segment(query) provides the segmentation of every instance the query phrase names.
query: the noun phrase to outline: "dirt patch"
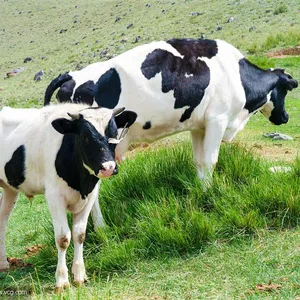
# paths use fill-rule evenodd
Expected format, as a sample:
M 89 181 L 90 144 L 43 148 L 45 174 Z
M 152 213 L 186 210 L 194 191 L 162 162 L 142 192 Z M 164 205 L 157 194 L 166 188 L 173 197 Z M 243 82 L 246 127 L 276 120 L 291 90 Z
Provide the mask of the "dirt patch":
M 267 53 L 267 56 L 270 58 L 283 58 L 287 56 L 300 56 L 300 46 L 298 46 L 291 48 L 287 48 L 275 51 L 274 51 Z
M 246 145 L 244 146 L 249 149 L 250 148 L 256 154 L 261 157 L 265 158 L 271 161 L 283 161 L 290 162 L 294 161 L 297 156 L 297 151 L 295 148 L 287 146 L 282 143 L 282 144 L 278 143 L 271 146 L 262 145 L 262 144 L 257 143 L 252 146 Z

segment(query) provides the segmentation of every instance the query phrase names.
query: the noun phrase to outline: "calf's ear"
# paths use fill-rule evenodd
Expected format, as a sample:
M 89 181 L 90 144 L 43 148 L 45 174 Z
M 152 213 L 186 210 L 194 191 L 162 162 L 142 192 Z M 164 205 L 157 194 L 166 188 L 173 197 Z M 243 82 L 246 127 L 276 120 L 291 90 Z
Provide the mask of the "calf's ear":
M 135 112 L 131 111 L 125 111 L 127 110 L 123 111 L 117 115 L 115 117 L 115 121 L 118 128 L 124 128 L 125 126 L 128 128 L 136 121 L 137 115 Z
M 73 120 L 69 120 L 65 118 L 59 118 L 57 119 L 56 119 L 51 123 L 55 130 L 62 134 L 73 133 L 75 132 L 75 126 L 74 126 L 75 121 Z

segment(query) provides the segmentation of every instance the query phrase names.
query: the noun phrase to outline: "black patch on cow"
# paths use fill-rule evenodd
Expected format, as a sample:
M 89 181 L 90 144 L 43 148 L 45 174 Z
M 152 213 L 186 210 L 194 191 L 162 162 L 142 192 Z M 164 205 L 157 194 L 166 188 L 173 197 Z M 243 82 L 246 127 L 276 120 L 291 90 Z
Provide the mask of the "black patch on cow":
M 193 111 L 200 103 L 204 95 L 206 89 L 210 81 L 210 71 L 206 63 L 199 59 L 195 52 L 189 52 L 182 58 L 175 56 L 171 53 L 165 50 L 160 49 L 156 49 L 148 54 L 141 67 L 141 70 L 144 76 L 149 80 L 159 73 L 161 73 L 162 79 L 162 92 L 167 94 L 170 90 L 174 91 L 175 102 L 174 107 L 176 109 L 188 106 L 188 107 L 180 118 L 180 122 L 184 122 L 185 120 L 189 119 Z
M 25 181 L 25 147 L 26 146 L 22 145 L 16 149 L 13 154 L 11 160 L 6 163 L 5 168 L 5 173 L 9 184 L 14 187 L 17 188 Z
M 98 80 L 96 84 L 95 91 L 95 100 L 99 106 L 105 107 L 111 109 L 116 107 L 119 101 L 120 96 L 121 92 L 121 83 L 119 75 L 115 68 L 111 68 L 102 75 Z
M 58 176 L 62 178 L 68 185 L 70 187 L 79 192 L 84 200 L 88 194 L 92 192 L 99 179 L 91 174 L 84 168 L 82 160 L 76 151 L 75 140 L 75 136 L 69 134 L 65 134 L 63 138 L 62 144 L 59 150 L 55 161 L 55 165 Z
M 75 80 L 72 79 L 68 81 L 62 84 L 62 85 L 58 91 L 56 97 L 60 102 L 71 102 L 71 96 L 72 96 L 75 85 L 76 85 Z
M 84 103 L 92 106 L 94 98 L 95 85 L 93 81 L 91 80 L 89 80 L 81 85 L 77 88 L 76 89 L 73 100 L 73 102 L 78 103 Z
M 167 41 L 167 43 L 171 44 L 180 54 L 191 58 L 206 57 L 210 59 L 215 56 L 218 52 L 218 48 L 217 44 L 215 40 L 201 39 L 195 40 L 197 39 L 172 39 Z
M 270 91 L 275 88 L 276 84 L 278 80 L 278 77 L 270 71 L 266 71 L 261 69 L 248 61 L 248 60 L 244 58 L 239 61 L 240 74 L 243 87 L 245 91 L 246 99 L 246 103 L 244 108 L 248 110 L 250 114 L 251 113 L 263 106 L 267 101 L 267 96 Z
M 152 122 L 148 121 L 143 125 L 143 129 L 145 129 L 146 130 L 151 128 L 151 123 Z

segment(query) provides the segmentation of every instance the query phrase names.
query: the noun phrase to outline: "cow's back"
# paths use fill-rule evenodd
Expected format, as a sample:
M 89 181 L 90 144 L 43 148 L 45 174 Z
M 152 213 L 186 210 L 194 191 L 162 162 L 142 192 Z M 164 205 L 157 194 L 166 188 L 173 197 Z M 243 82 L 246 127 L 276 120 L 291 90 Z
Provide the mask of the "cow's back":
M 239 60 L 244 57 L 238 50 L 226 42 L 216 40 L 208 43 L 214 43 L 218 51 L 212 52 L 214 45 L 210 45 L 207 57 L 203 51 L 200 54 L 205 56 L 198 56 L 194 53 L 189 53 L 179 47 L 175 48 L 168 42 L 155 42 L 137 47 L 109 61 L 104 67 L 108 69 L 114 68 L 120 78 L 121 91 L 118 99 L 111 99 L 107 101 L 114 101 L 114 105 L 138 112 L 138 118 L 129 133 L 129 138 L 136 141 L 147 140 L 151 141 L 167 135 L 186 130 L 195 130 L 202 126 L 207 115 L 227 113 L 231 111 L 235 113 L 243 107 L 245 99 L 239 72 Z

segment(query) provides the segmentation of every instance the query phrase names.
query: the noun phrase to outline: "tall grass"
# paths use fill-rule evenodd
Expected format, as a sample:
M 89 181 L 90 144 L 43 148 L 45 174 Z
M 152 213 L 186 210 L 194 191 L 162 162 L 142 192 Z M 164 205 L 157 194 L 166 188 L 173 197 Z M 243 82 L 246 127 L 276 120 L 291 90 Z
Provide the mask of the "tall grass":
M 230 240 L 254 234 L 259 228 L 277 229 L 290 228 L 299 225 L 300 211 L 300 164 L 298 159 L 293 166 L 293 172 L 288 174 L 273 174 L 268 171 L 268 167 L 263 161 L 241 147 L 234 145 L 223 145 L 215 172 L 211 189 L 204 191 L 197 178 L 193 164 L 190 143 L 185 142 L 157 150 L 149 150 L 137 154 L 135 158 L 125 161 L 120 167 L 120 174 L 110 180 L 103 181 L 101 189 L 100 203 L 107 225 L 105 229 L 94 232 L 90 223 L 88 229 L 88 236 L 85 246 L 85 260 L 89 275 L 94 273 L 100 276 L 106 276 L 110 273 L 134 268 L 134 263 L 140 259 L 146 259 L 179 256 L 201 250 L 217 239 Z M 39 270 L 54 272 L 56 258 L 52 230 L 46 230 L 47 247 L 38 255 L 31 260 Z M 68 253 L 72 256 L 72 248 Z

